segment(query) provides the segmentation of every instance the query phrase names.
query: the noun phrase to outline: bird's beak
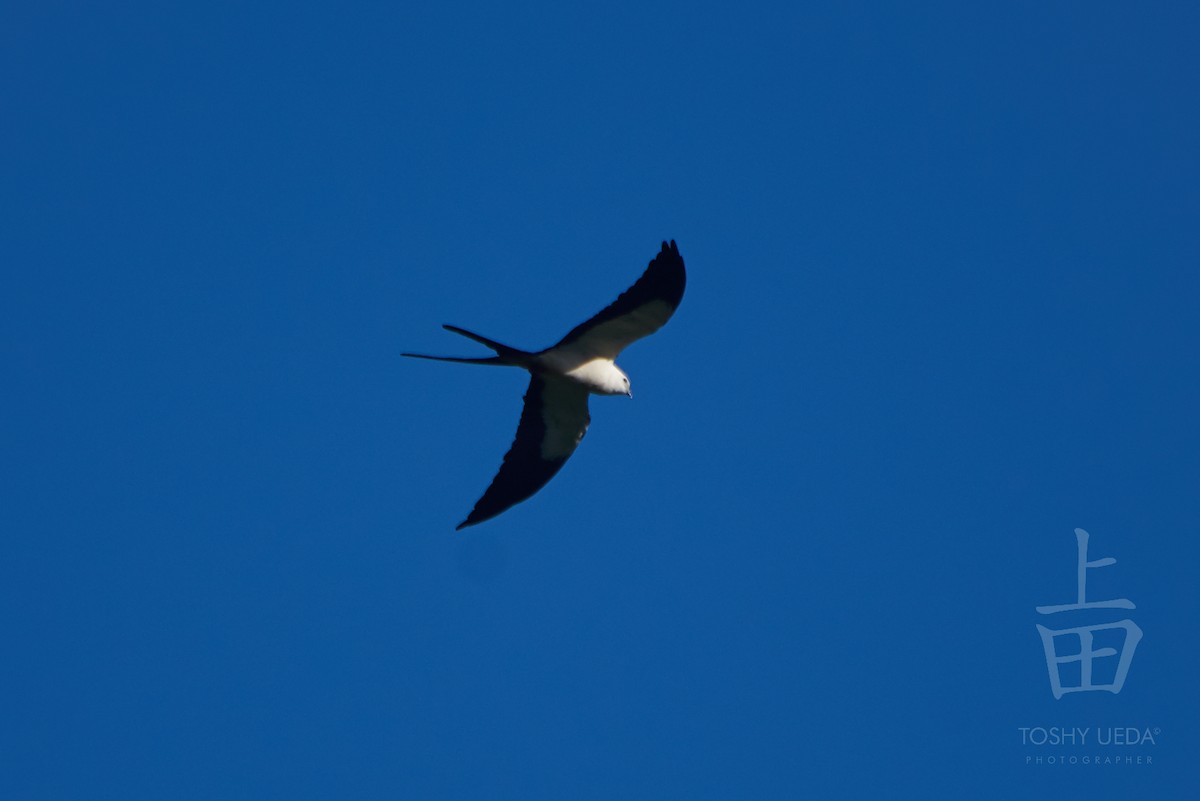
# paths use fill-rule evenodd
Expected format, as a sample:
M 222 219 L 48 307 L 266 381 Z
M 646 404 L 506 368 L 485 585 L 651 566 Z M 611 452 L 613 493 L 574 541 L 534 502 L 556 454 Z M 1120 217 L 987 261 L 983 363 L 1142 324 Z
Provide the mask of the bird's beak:
M 631 390 L 627 390 L 626 394 L 629 398 L 633 398 L 633 394 Z

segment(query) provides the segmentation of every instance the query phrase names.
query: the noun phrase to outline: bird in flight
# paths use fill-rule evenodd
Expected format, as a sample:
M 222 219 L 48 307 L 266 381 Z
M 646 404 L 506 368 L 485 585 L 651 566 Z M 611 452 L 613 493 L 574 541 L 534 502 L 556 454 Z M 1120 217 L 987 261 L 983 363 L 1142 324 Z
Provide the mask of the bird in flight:
M 489 520 L 536 493 L 558 472 L 580 443 L 589 425 L 588 394 L 633 396 L 627 375 L 613 363 L 622 350 L 633 342 L 658 330 L 668 321 L 682 299 L 686 282 L 684 263 L 675 242 L 663 243 L 660 252 L 650 263 L 644 274 L 612 303 L 590 319 L 574 328 L 552 347 L 534 353 L 513 348 L 455 326 L 443 325 L 445 329 L 483 344 L 497 355 L 483 358 L 440 357 L 404 352 L 407 357 L 472 364 L 522 367 L 531 374 L 515 439 L 490 485 L 457 530 Z

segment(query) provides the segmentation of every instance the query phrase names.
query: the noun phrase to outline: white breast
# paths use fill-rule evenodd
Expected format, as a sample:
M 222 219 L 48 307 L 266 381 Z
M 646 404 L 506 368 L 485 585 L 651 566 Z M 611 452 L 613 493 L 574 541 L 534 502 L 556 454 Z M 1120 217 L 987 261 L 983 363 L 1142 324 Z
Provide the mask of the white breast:
M 598 394 L 626 394 L 625 376 L 610 359 L 596 358 L 579 363 L 559 357 L 552 352 L 544 355 L 542 364 L 552 371 L 585 386 L 590 392 Z

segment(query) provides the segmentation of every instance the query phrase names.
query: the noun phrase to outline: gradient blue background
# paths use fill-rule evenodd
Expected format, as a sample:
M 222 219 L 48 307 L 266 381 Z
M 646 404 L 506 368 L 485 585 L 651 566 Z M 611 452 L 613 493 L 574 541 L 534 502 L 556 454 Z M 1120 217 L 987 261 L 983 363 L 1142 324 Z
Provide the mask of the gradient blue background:
M 1183 798 L 1197 791 L 1196 649 L 1200 408 L 1199 16 L 1193 3 L 428 4 L 85 4 L 9 3 L 0 16 L 0 328 L 3 383 L 0 584 L 0 798 L 15 799 Z M 480 528 L 452 533 L 498 467 L 515 429 L 525 380 L 519 372 L 405 361 L 398 352 L 479 353 L 438 326 L 453 322 L 525 348 L 545 347 L 637 278 L 665 237 L 677 239 L 690 271 L 687 297 L 670 325 L 622 356 L 637 398 L 594 398 L 592 429 L 579 453 L 538 497 Z M 1076 526 L 1092 532 L 1092 556 L 1119 559 L 1090 578 L 1092 598 L 1129 597 L 1145 633 L 1123 692 L 1051 697 L 1033 607 L 1073 599 Z M 1152 767 L 1028 767 L 1018 726 L 1157 727 Z

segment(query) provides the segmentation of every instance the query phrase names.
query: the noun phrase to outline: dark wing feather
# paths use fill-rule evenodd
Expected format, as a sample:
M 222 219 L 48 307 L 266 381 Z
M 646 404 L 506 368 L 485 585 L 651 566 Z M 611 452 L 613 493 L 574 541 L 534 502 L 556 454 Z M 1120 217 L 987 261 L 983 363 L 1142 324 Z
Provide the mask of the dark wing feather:
M 674 240 L 669 243 L 663 242 L 660 252 L 637 281 L 611 304 L 587 321 L 574 328 L 552 348 L 576 351 L 585 356 L 613 359 L 629 344 L 656 331 L 665 324 L 681 301 L 686 283 L 684 263 Z
M 558 377 L 533 374 L 524 399 L 524 405 L 514 442 L 504 458 L 498 473 L 466 519 L 456 529 L 461 529 L 487 520 L 498 515 L 536 493 L 556 474 L 573 452 L 585 433 L 590 422 L 587 406 L 587 390 L 577 383 Z

